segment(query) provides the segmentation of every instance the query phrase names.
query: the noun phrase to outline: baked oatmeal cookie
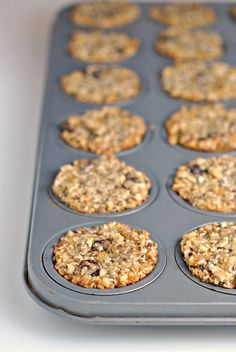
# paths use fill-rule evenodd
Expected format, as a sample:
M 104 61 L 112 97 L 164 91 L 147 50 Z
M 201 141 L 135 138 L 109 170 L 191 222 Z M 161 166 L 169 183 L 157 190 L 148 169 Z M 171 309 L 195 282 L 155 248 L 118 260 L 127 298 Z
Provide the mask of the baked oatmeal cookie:
M 74 23 L 79 26 L 106 29 L 125 26 L 130 24 L 137 20 L 140 14 L 139 6 L 124 2 L 98 1 L 99 2 L 83 3 L 78 5 L 73 8 L 72 12 L 71 17 Z
M 84 103 L 105 104 L 111 104 L 117 102 L 125 101 L 137 97 L 141 90 L 141 82 L 139 76 L 132 70 L 126 67 L 110 66 L 105 66 L 89 65 L 85 71 L 75 71 L 61 77 L 61 84 L 64 91 L 67 95 L 71 96 L 76 100 Z
M 118 107 L 104 107 L 99 110 L 89 110 L 84 113 L 85 114 L 69 116 L 66 122 L 62 126 L 61 139 L 73 148 L 95 153 L 99 154 L 106 153 L 115 153 L 129 149 L 141 143 L 147 131 L 147 127 L 142 117 L 134 114 L 126 110 L 121 109 Z
M 166 120 L 165 125 L 168 137 L 168 142 L 173 145 L 178 144 L 184 147 L 198 151 L 211 152 L 227 152 L 236 149 L 236 109 L 227 109 L 223 106 L 219 104 L 210 104 L 212 105 L 193 106 L 189 107 L 185 105 Z
M 112 222 L 88 228 L 78 228 L 74 231 L 69 231 L 54 247 L 54 266 L 58 273 L 66 279 L 74 284 L 82 286 L 86 288 L 109 289 L 128 286 L 141 280 L 154 270 L 158 257 L 158 249 L 157 244 L 150 239 L 150 235 L 148 231 L 134 228 L 128 225 L 115 222 Z
M 110 32 L 112 33 L 96 32 L 84 32 L 80 31 L 73 34 L 67 48 L 72 57 L 79 60 L 86 62 L 97 63 L 102 63 L 119 61 L 126 60 L 136 55 L 139 50 L 140 46 L 140 40 L 136 38 L 131 37 L 124 33 L 118 33 Z
M 174 66 L 171 66 L 164 68 L 161 79 L 163 88 L 167 93 L 173 97 L 180 98 L 187 100 L 199 102 L 207 102 L 230 99 L 236 98 L 236 67 L 234 67 L 222 62 L 209 63 L 203 62 L 187 62 L 183 63 L 179 63 Z
M 185 262 L 192 274 L 203 282 L 209 283 L 217 286 L 221 286 L 225 288 L 236 288 L 236 222 L 219 222 L 201 226 L 194 230 L 184 235 L 181 242 L 181 250 Z
M 171 27 L 161 32 L 160 36 L 157 40 L 155 44 L 155 48 L 159 53 L 177 61 L 208 61 L 217 59 L 221 57 L 224 53 L 223 43 L 223 39 L 220 34 L 216 32 L 199 30 L 190 31 L 173 27 Z
M 216 21 L 217 17 L 216 13 L 213 8 L 199 4 L 191 3 L 180 3 L 176 4 L 168 4 L 154 5 L 150 11 L 150 15 L 152 19 L 166 25 L 172 25 L 177 27 L 186 28 L 190 28 L 198 26 L 204 26 L 212 24 Z
M 76 212 L 89 214 L 98 213 L 113 213 L 135 208 L 142 204 L 148 198 L 151 187 L 151 181 L 143 172 L 139 171 L 112 155 L 104 155 L 100 157 L 92 160 L 86 159 L 77 160 L 70 164 L 63 165 L 55 179 L 52 188 L 53 192 L 60 201 Z
M 230 156 L 223 156 L 221 157 L 217 157 L 205 159 L 206 158 L 198 158 L 189 162 L 188 164 L 180 166 L 176 172 L 172 186 L 173 191 L 177 193 L 181 198 L 189 203 L 195 208 L 213 211 L 226 212 L 236 212 L 236 157 Z

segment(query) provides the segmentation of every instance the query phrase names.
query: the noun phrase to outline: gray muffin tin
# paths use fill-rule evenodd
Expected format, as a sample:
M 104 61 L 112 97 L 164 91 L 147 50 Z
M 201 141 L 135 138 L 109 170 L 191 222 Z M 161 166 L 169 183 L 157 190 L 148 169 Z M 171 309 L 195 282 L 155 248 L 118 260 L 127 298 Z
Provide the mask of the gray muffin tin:
M 205 324 L 236 324 L 236 302 L 235 291 L 201 283 L 191 275 L 184 263 L 179 250 L 179 242 L 183 234 L 200 225 L 217 221 L 235 221 L 236 214 L 213 213 L 193 209 L 170 190 L 171 180 L 177 167 L 199 156 L 209 157 L 216 154 L 199 153 L 179 147 L 172 146 L 167 143 L 163 125 L 165 119 L 184 104 L 191 105 L 191 103 L 171 98 L 164 93 L 160 86 L 160 74 L 165 65 L 171 65 L 172 61 L 157 54 L 153 48 L 154 41 L 163 26 L 152 21 L 148 15 L 149 4 L 140 4 L 142 15 L 135 23 L 117 30 L 139 37 L 142 41 L 141 50 L 136 56 L 124 62 L 117 63 L 131 68 L 138 72 L 143 82 L 143 90 L 138 98 L 119 104 L 125 108 L 144 117 L 149 125 L 150 131 L 141 145 L 126 152 L 118 154 L 121 159 L 147 173 L 151 178 L 153 185 L 149 200 L 134 211 L 129 211 L 116 214 L 93 216 L 81 215 L 70 211 L 51 195 L 49 190 L 53 180 L 61 165 L 80 158 L 94 158 L 94 154 L 74 150 L 59 140 L 59 127 L 68 115 L 81 113 L 85 110 L 100 107 L 96 105 L 78 103 L 63 93 L 59 83 L 60 76 L 73 70 L 85 68 L 85 64 L 75 60 L 68 55 L 65 48 L 71 33 L 78 28 L 70 20 L 70 8 L 63 9 L 59 14 L 54 28 L 43 116 L 40 135 L 32 205 L 32 210 L 24 273 L 25 286 L 32 297 L 46 309 L 81 322 L 108 324 L 196 325 Z M 61 277 L 53 268 L 52 255 L 53 244 L 70 229 L 85 225 L 89 226 L 113 220 L 129 224 L 135 227 L 147 229 L 159 247 L 159 263 L 153 272 L 143 280 L 129 287 L 110 290 L 85 289 L 72 284 Z M 219 31 L 225 39 L 226 51 L 222 60 L 231 64 L 236 63 L 236 23 L 230 18 L 228 11 L 231 5 L 227 4 L 212 5 L 216 9 L 219 19 L 216 25 L 205 27 L 205 30 L 215 29 Z M 229 107 L 236 107 L 236 100 L 231 100 L 224 104 Z

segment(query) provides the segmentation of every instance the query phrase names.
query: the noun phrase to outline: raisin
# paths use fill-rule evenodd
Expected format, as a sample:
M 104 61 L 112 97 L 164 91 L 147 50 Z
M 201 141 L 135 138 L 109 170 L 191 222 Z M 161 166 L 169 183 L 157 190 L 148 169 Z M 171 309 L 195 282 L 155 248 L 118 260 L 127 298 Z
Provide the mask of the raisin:
M 122 54 L 124 51 L 124 49 L 122 48 L 117 48 L 116 51 L 120 54 Z
M 92 71 L 92 76 L 97 79 L 99 79 L 101 77 L 102 71 L 101 70 L 97 70 L 93 72 Z
M 98 269 L 90 275 L 93 277 L 99 276 L 100 273 L 100 269 Z
M 105 240 L 95 240 L 92 245 L 92 249 L 95 249 L 97 246 L 102 245 L 104 244 Z
M 189 169 L 191 173 L 195 175 L 200 174 L 204 171 L 202 170 L 201 169 L 198 165 L 194 165 L 189 168 Z
M 80 262 L 79 266 L 81 267 L 85 266 L 89 267 L 89 264 L 92 264 L 97 265 L 97 262 L 93 260 L 87 259 L 89 260 L 84 260 Z

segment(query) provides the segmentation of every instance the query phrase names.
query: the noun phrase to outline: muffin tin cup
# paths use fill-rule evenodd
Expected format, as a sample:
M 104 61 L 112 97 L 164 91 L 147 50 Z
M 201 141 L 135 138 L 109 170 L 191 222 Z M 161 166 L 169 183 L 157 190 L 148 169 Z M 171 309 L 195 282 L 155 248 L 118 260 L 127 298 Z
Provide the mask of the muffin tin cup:
M 82 114 L 85 110 L 101 108 L 103 104 L 80 103 L 65 94 L 60 85 L 59 79 L 63 75 L 77 69 L 82 70 L 88 65 L 69 56 L 65 49 L 72 31 L 88 29 L 75 26 L 70 20 L 71 7 L 67 7 L 59 13 L 54 29 L 41 131 L 39 141 L 31 216 L 24 272 L 25 286 L 30 294 L 40 305 L 57 314 L 81 322 L 101 324 L 182 325 L 236 324 L 236 303 L 234 290 L 219 287 L 203 283 L 193 277 L 184 262 L 177 243 L 183 235 L 192 229 L 207 223 L 225 221 L 235 221 L 235 213 L 214 212 L 195 208 L 179 197 L 171 188 L 173 178 L 178 167 L 197 157 L 213 157 L 223 153 L 212 153 L 198 152 L 179 146 L 168 145 L 164 124 L 172 113 L 180 109 L 183 105 L 190 106 L 198 104 L 179 99 L 175 99 L 164 93 L 160 81 L 161 70 L 165 67 L 173 64 L 172 60 L 158 54 L 154 48 L 154 40 L 165 27 L 149 18 L 148 14 L 151 3 L 139 3 L 142 14 L 136 22 L 124 27 L 105 30 L 123 32 L 141 39 L 142 46 L 140 52 L 135 56 L 125 61 L 108 63 L 108 66 L 123 66 L 134 70 L 139 76 L 142 82 L 142 90 L 138 96 L 129 100 L 108 105 L 120 106 L 143 117 L 150 128 L 139 146 L 115 154 L 128 164 L 145 173 L 151 179 L 152 185 L 149 198 L 138 207 L 123 212 L 99 214 L 81 214 L 70 209 L 52 194 L 51 187 L 61 165 L 67 164 L 73 160 L 85 158 L 92 159 L 98 155 L 71 148 L 61 140 L 59 134 L 59 124 L 67 118 L 71 113 Z M 154 270 L 147 277 L 132 285 L 111 290 L 89 289 L 77 286 L 66 280 L 54 269 L 52 257 L 54 244 L 70 229 L 82 226 L 90 226 L 111 221 L 116 221 L 149 231 L 152 239 L 159 245 L 159 260 Z M 205 26 L 203 30 L 217 30 L 224 37 L 226 52 L 222 59 L 227 63 L 235 65 L 236 49 L 236 22 L 231 19 L 228 13 L 231 4 L 210 4 L 218 13 L 218 22 L 211 26 Z M 223 102 L 227 108 L 236 108 L 236 99 Z M 236 150 L 226 154 L 236 155 Z
M 181 252 L 180 245 L 181 240 L 177 243 L 175 251 L 175 259 L 177 264 L 180 269 L 190 280 L 199 285 L 207 289 L 220 293 L 231 295 L 236 295 L 236 289 L 230 289 L 215 285 L 201 281 L 200 279 L 192 275 L 192 274 L 190 270 L 187 266 L 183 258 L 183 256 Z M 193 231 L 199 227 L 198 225 L 197 227 L 192 229 L 193 230 L 187 231 L 189 232 Z M 202 224 L 204 225 L 200 225 L 200 226 L 204 226 L 208 224 Z
M 111 289 L 103 289 L 85 288 L 81 286 L 73 284 L 62 277 L 56 270 L 53 265 L 53 248 L 56 243 L 65 235 L 68 229 L 60 234 L 55 236 L 47 245 L 43 253 L 42 259 L 44 267 L 48 275 L 56 282 L 67 289 L 84 294 L 106 296 L 122 294 L 128 293 L 142 288 L 150 284 L 160 276 L 166 264 L 166 255 L 163 247 L 157 237 L 150 234 L 150 238 L 158 245 L 158 261 L 155 267 L 151 273 L 141 280 L 133 284 L 123 287 Z M 69 230 L 74 230 L 78 227 L 89 227 L 101 225 L 104 221 L 99 223 L 91 223 L 81 224 Z M 136 226 L 133 227 L 137 228 Z

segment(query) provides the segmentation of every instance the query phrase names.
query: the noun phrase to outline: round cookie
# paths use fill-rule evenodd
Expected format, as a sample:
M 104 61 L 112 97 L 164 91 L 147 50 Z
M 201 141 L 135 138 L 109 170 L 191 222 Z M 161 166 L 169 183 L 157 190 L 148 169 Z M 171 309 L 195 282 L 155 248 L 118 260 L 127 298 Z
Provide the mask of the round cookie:
M 168 142 L 173 145 L 178 144 L 184 147 L 198 151 L 211 152 L 227 152 L 236 149 L 236 109 L 227 109 L 223 106 L 219 104 L 213 105 L 191 106 L 185 106 L 168 118 L 165 124 L 168 137 Z
M 80 4 L 74 7 L 72 12 L 71 17 L 74 23 L 79 26 L 106 29 L 124 26 L 128 25 L 134 22 L 139 17 L 140 13 L 139 7 L 136 5 L 123 2 L 118 2 L 101 1 L 97 2 L 86 3 Z
M 104 155 L 99 158 L 93 159 L 83 159 L 77 160 L 70 164 L 63 165 L 55 179 L 52 188 L 53 192 L 61 202 L 65 204 L 74 211 L 87 214 L 102 213 L 114 213 L 135 208 L 143 203 L 148 198 L 151 187 L 151 181 L 143 172 L 139 171 L 112 155 Z
M 163 90 L 173 97 L 180 98 L 187 100 L 199 102 L 207 102 L 230 99 L 236 98 L 236 67 L 234 67 L 222 62 L 209 63 L 203 62 L 186 62 L 164 68 L 161 79 Z
M 146 230 L 140 230 L 127 225 L 115 222 L 111 222 L 89 228 L 79 228 L 74 231 L 69 231 L 54 247 L 54 266 L 58 273 L 66 279 L 74 284 L 82 286 L 86 288 L 109 289 L 120 287 L 124 287 L 139 281 L 153 271 L 158 259 L 158 249 L 157 244 L 150 239 L 149 234 Z
M 136 55 L 139 50 L 140 44 L 140 40 L 136 38 L 133 38 L 124 33 L 118 33 L 110 32 L 112 33 L 96 32 L 84 32 L 80 31 L 73 34 L 67 48 L 72 57 L 79 60 L 86 62 L 97 63 L 102 63 L 119 61 L 126 60 Z
M 76 100 L 84 103 L 105 104 L 111 104 L 117 102 L 125 101 L 137 97 L 141 90 L 141 81 L 137 74 L 132 70 L 126 67 L 110 66 L 106 66 L 88 65 L 85 71 L 75 71 L 61 77 L 61 84 L 64 91 L 67 95 L 71 96 Z
M 203 282 L 209 283 L 217 286 L 221 286 L 225 288 L 236 288 L 236 222 L 221 222 L 219 223 L 214 223 L 199 227 L 191 232 L 184 235 L 180 245 L 184 260 L 187 266 L 193 275 L 198 278 Z
M 214 32 L 209 32 L 201 30 L 189 31 L 172 27 L 171 27 L 166 30 L 162 31 L 160 36 L 157 40 L 155 44 L 155 48 L 159 53 L 177 61 L 186 61 L 190 60 L 197 61 L 208 61 L 217 59 L 222 56 L 224 52 L 223 45 L 223 39 L 218 33 Z
M 176 172 L 172 186 L 173 191 L 177 193 L 181 198 L 189 203 L 196 208 L 206 210 L 224 212 L 236 212 L 236 157 L 230 156 L 223 156 L 221 157 L 217 157 L 205 159 L 206 158 L 198 158 L 189 162 L 188 164 L 180 166 Z
M 147 127 L 143 118 L 128 111 L 121 109 L 118 107 L 104 107 L 99 110 L 90 110 L 81 115 L 75 115 L 68 117 L 67 121 L 62 125 L 61 139 L 73 148 L 96 153 L 98 154 L 107 153 L 114 153 L 129 149 L 141 143 L 147 131 Z
M 169 25 L 182 28 L 190 28 L 198 26 L 204 26 L 212 24 L 216 21 L 217 17 L 216 12 L 210 7 L 199 4 L 189 3 L 188 4 L 184 3 L 180 3 L 178 4 L 170 4 L 154 5 L 150 11 L 150 15 L 152 19 L 166 25 Z

